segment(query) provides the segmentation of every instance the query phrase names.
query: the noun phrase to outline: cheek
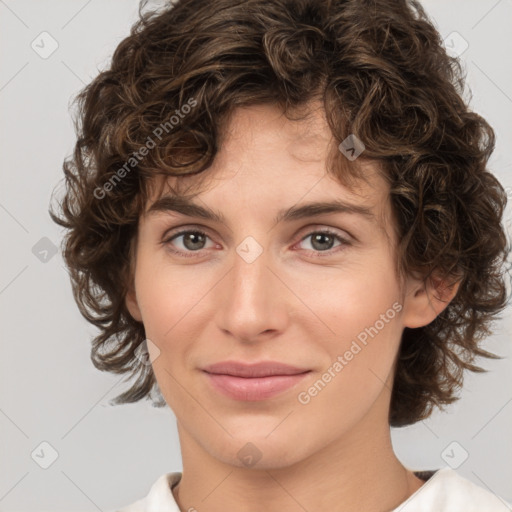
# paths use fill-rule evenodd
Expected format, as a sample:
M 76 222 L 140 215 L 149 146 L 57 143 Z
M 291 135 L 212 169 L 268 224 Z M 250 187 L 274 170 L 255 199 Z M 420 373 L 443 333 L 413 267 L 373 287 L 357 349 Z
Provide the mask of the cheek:
M 209 302 L 208 291 L 213 292 L 217 280 L 207 268 L 192 270 L 191 266 L 171 265 L 162 250 L 157 254 L 149 255 L 141 255 L 135 281 L 139 305 L 145 330 L 146 336 L 156 344 L 160 352 L 152 364 L 157 378 L 162 385 L 160 390 L 179 387 L 177 380 L 181 383 L 190 369 L 186 366 L 199 341 L 203 338 L 202 332 L 208 323 L 206 306 Z
M 142 253 L 138 259 L 135 280 L 138 301 L 146 329 L 152 330 L 160 339 L 182 319 L 186 322 L 185 316 L 199 304 L 207 289 L 212 288 L 209 284 L 207 272 L 191 271 L 191 267 L 187 265 L 182 266 L 171 263 L 166 251 L 162 249 L 152 254 L 148 251 Z
M 341 340 L 356 337 L 367 328 L 378 322 L 380 327 L 382 315 L 386 321 L 396 319 L 401 308 L 400 299 L 400 290 L 391 270 L 382 266 L 378 267 L 372 262 L 367 262 L 351 268 L 341 270 L 326 283 L 321 286 L 316 285 L 316 291 L 313 296 L 310 292 L 311 302 L 311 307 L 326 323 L 335 337 Z
M 374 406 L 379 396 L 390 394 L 392 384 L 389 380 L 399 345 L 401 328 L 398 318 L 399 314 L 391 307 L 382 309 L 385 320 L 374 320 L 375 314 L 361 311 L 358 318 L 346 317 L 346 322 L 338 324 L 338 336 L 326 348 L 329 354 L 329 361 L 324 368 L 308 386 L 300 389 L 297 399 L 304 429 L 310 428 L 313 432 L 320 422 L 325 436 L 337 436 L 341 432 L 348 431 L 362 420 Z M 389 397 L 379 403 L 384 407 Z M 382 416 L 386 414 L 385 409 L 380 409 Z
M 145 261 L 141 258 L 140 272 L 136 276 L 137 295 L 144 325 L 146 337 L 153 341 L 158 348 L 158 355 L 152 362 L 153 370 L 161 392 L 170 408 L 185 416 L 194 412 L 183 388 L 189 369 L 185 367 L 188 355 L 195 345 L 190 341 L 200 339 L 199 327 L 203 323 L 190 320 L 200 311 L 200 301 L 204 291 L 204 287 L 199 280 L 190 279 L 190 272 L 185 280 L 185 272 L 174 266 L 171 271 L 170 265 L 160 261 Z
M 329 337 L 329 342 L 324 346 L 328 352 L 331 365 L 337 361 L 344 367 L 338 372 L 331 370 L 337 377 L 332 379 L 332 388 L 339 387 L 352 390 L 352 397 L 356 397 L 372 387 L 374 394 L 380 390 L 390 371 L 400 344 L 402 328 L 400 320 L 402 306 L 400 302 L 399 288 L 392 272 L 381 267 L 373 269 L 369 267 L 367 272 L 354 272 L 340 280 L 335 286 L 331 286 L 329 293 L 323 295 L 321 300 L 324 307 L 318 310 L 333 333 Z M 342 358 L 340 363 L 338 356 Z

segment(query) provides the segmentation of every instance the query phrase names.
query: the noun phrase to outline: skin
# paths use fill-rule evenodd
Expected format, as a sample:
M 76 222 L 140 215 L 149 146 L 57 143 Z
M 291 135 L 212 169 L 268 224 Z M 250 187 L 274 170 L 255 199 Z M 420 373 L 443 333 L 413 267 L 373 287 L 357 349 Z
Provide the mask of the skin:
M 275 106 L 263 105 L 235 110 L 213 165 L 206 171 L 212 180 L 194 201 L 223 213 L 226 224 L 192 217 L 174 212 L 155 212 L 141 216 L 138 231 L 132 290 L 125 299 L 132 317 L 144 323 L 146 335 L 160 350 L 152 364 L 160 389 L 177 420 L 183 463 L 183 478 L 172 491 L 181 510 L 261 512 L 333 510 L 383 512 L 398 506 L 425 483 L 402 465 L 393 452 L 388 417 L 395 361 L 403 328 L 428 325 L 455 295 L 457 287 L 442 290 L 441 300 L 419 279 L 408 276 L 402 289 L 394 271 L 396 243 L 388 187 L 374 164 L 364 163 L 369 181 L 350 191 L 325 172 L 325 162 L 332 137 L 321 108 L 315 109 L 309 121 L 290 121 Z M 237 401 L 220 394 L 211 387 L 200 367 L 229 359 L 249 361 L 274 360 L 313 370 L 299 385 L 273 398 L 258 402 Z M 374 323 L 396 302 L 403 307 L 322 390 L 305 405 L 298 402 L 298 393 L 308 390 L 365 329 Z M 273 219 L 279 209 L 314 201 L 340 199 L 371 208 L 375 219 L 349 213 L 336 213 L 275 224 Z M 264 251 L 249 264 L 235 250 L 248 235 L 254 238 Z M 254 466 L 247 467 L 236 453 L 250 441 L 262 457 Z M 208 235 L 201 245 L 187 234 L 168 241 L 178 229 L 201 229 Z M 330 238 L 315 246 L 312 234 L 328 227 L 349 244 Z M 191 258 L 172 253 L 172 249 L 192 254 Z M 157 185 L 145 211 L 157 196 Z

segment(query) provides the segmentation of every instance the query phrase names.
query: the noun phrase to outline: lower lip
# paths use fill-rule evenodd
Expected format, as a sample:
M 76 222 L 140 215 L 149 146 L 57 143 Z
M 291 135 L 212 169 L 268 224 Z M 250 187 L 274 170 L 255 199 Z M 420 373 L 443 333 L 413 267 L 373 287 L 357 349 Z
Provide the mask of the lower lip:
M 284 375 L 253 378 L 246 378 L 220 374 L 213 374 L 204 372 L 212 385 L 216 390 L 229 397 L 236 400 L 253 401 L 258 401 L 271 398 L 291 388 L 301 381 L 309 372 L 292 375 Z

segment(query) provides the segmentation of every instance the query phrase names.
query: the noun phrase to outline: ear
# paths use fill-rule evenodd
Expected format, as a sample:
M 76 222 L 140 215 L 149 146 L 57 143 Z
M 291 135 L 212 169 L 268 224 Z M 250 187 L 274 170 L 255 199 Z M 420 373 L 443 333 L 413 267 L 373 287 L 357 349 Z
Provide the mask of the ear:
M 457 294 L 460 284 L 460 279 L 454 282 L 448 278 L 441 279 L 435 275 L 431 275 L 424 283 L 424 279 L 410 277 L 407 282 L 404 302 L 403 321 L 404 327 L 415 328 L 426 326 L 430 323 L 444 310 Z
M 135 290 L 133 286 L 131 286 L 125 297 L 125 303 L 128 310 L 131 316 L 137 321 L 142 322 L 142 317 L 140 309 L 138 304 Z
M 142 317 L 136 295 L 135 286 L 135 277 L 136 255 L 138 236 L 138 230 L 130 242 L 129 251 L 129 270 L 126 276 L 126 282 L 129 282 L 128 290 L 125 296 L 125 304 L 131 316 L 137 321 L 142 322 Z

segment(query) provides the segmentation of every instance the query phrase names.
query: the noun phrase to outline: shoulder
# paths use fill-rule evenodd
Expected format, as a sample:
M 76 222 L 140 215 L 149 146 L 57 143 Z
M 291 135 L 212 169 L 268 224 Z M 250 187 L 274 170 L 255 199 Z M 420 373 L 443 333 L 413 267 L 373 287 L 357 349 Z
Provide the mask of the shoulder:
M 489 512 L 512 512 L 512 506 L 500 497 L 457 473 L 448 466 L 438 470 L 427 480 L 425 484 L 397 508 L 393 512 Z
M 145 497 L 123 507 L 110 512 L 159 512 L 163 510 L 170 512 L 180 512 L 171 490 L 172 486 L 178 483 L 182 476 L 182 472 L 174 472 L 161 475 L 153 484 Z

